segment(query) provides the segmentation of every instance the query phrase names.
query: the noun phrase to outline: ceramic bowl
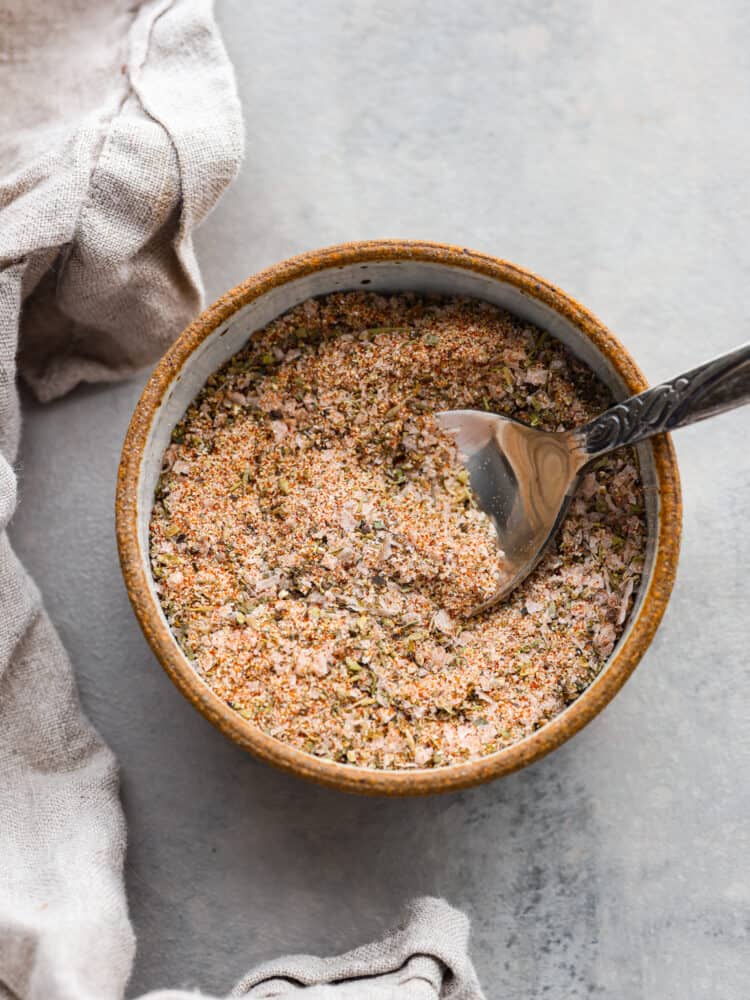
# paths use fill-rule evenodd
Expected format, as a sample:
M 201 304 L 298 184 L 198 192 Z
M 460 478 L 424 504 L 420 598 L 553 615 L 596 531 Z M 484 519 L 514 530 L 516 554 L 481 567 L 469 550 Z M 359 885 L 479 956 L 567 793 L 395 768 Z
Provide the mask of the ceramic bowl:
M 154 653 L 176 686 L 210 722 L 236 743 L 267 762 L 305 778 L 348 791 L 389 795 L 409 795 L 451 790 L 497 778 L 537 760 L 574 735 L 612 699 L 639 662 L 652 639 L 667 604 L 676 569 L 681 526 L 679 479 L 674 450 L 668 436 L 659 437 L 638 447 L 647 504 L 648 542 L 642 583 L 624 632 L 598 677 L 566 710 L 518 743 L 475 761 L 433 769 L 389 771 L 362 768 L 317 758 L 269 736 L 229 708 L 196 673 L 170 632 L 155 592 L 148 559 L 148 525 L 162 457 L 173 428 L 206 380 L 259 329 L 302 300 L 334 291 L 360 289 L 389 292 L 414 291 L 468 296 L 489 301 L 550 332 L 597 373 L 619 399 L 646 389 L 644 377 L 624 347 L 592 314 L 556 287 L 509 262 L 458 247 L 419 242 L 373 241 L 347 244 L 301 255 L 259 272 L 220 298 L 185 330 L 155 368 L 136 407 L 125 441 L 119 471 L 116 506 L 117 539 L 124 579 L 133 608 Z

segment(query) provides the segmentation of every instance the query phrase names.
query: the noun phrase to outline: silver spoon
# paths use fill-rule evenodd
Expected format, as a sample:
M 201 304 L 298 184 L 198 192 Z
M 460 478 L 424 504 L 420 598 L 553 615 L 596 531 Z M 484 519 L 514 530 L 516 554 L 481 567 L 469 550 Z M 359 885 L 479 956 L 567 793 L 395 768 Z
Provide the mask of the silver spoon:
M 473 610 L 475 615 L 507 597 L 535 567 L 561 523 L 583 471 L 591 461 L 625 445 L 633 445 L 653 435 L 669 431 L 750 402 L 750 343 L 615 405 L 581 428 L 562 432 L 544 432 L 507 417 L 475 410 L 456 410 L 437 413 L 435 419 L 445 432 L 453 433 L 479 507 L 493 520 L 499 544 L 501 561 L 496 594 Z

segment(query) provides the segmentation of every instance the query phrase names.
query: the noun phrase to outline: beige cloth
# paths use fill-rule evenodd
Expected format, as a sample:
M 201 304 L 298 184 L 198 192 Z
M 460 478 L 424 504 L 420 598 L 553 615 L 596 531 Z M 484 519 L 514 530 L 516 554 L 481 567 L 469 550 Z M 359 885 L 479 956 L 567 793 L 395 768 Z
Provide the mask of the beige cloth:
M 20 429 L 16 379 L 20 373 L 43 401 L 53 399 L 81 382 L 117 379 L 154 359 L 200 306 L 201 287 L 190 235 L 237 171 L 242 145 L 241 118 L 231 70 L 207 0 L 153 0 L 139 4 L 120 0 L 0 0 L 0 483 L 0 997 L 27 1000 L 108 1000 L 123 997 L 135 950 L 121 877 L 125 842 L 114 758 L 80 712 L 70 663 L 40 603 L 39 594 L 11 551 L 5 529 L 17 502 L 13 469 Z M 467 956 L 467 920 L 440 900 L 415 903 L 403 929 L 385 940 L 336 959 L 290 958 L 260 968 L 239 984 L 234 994 L 277 998 L 302 991 L 311 998 L 477 998 L 482 996 Z M 150 996 L 173 1000 L 196 995 L 170 991 Z

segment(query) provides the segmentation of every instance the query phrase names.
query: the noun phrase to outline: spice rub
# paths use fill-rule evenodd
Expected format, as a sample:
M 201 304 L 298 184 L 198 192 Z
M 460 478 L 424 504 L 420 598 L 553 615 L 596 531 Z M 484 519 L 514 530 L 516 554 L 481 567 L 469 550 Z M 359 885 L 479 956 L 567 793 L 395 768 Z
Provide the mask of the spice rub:
M 163 610 L 183 650 L 210 687 L 235 710 L 273 736 L 320 757 L 375 768 L 433 767 L 475 759 L 525 737 L 564 708 L 595 679 L 622 630 L 642 572 L 646 530 L 642 491 L 634 452 L 623 450 L 601 460 L 585 475 L 556 542 L 533 573 L 503 604 L 476 618 L 466 617 L 494 588 L 498 558 L 491 524 L 478 510 L 451 441 L 437 430 L 432 414 L 443 409 L 484 408 L 552 431 L 582 424 L 611 404 L 610 395 L 594 375 L 545 333 L 488 304 L 468 299 L 348 292 L 302 303 L 258 332 L 206 385 L 175 429 L 164 459 L 150 527 L 151 564 Z

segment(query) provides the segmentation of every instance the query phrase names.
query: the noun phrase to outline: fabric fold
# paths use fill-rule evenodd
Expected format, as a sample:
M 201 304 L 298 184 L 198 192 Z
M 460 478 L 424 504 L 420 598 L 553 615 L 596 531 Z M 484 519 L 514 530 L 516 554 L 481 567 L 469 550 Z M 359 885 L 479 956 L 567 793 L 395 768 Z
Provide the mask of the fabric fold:
M 0 937 L 0 995 L 31 1000 L 104 1000 L 123 996 L 135 949 L 122 880 L 125 839 L 114 757 L 81 712 L 70 663 L 46 615 L 37 590 L 13 554 L 5 530 L 16 504 L 14 463 L 21 429 L 15 378 L 20 374 L 43 400 L 55 398 L 81 382 L 120 378 L 153 361 L 201 306 L 202 289 L 191 234 L 237 171 L 242 151 L 242 125 L 233 74 L 207 0 L 173 0 L 135 5 L 116 0 L 81 5 L 73 0 L 51 5 L 34 0 L 8 0 L 0 5 L 0 92 L 0 133 L 0 419 Z M 162 91 L 190 96 L 190 109 L 176 107 L 177 96 L 163 101 L 158 115 L 145 106 Z
M 307 955 L 293 956 L 263 964 L 240 981 L 232 992 L 231 997 L 251 997 L 255 1000 L 299 996 L 300 991 L 310 1000 L 322 1000 L 330 994 L 338 1000 L 403 1000 L 410 999 L 481 1000 L 482 992 L 468 956 L 469 923 L 467 917 L 438 898 L 424 897 L 410 903 L 399 927 L 380 942 L 369 944 L 339 956 L 322 959 Z

